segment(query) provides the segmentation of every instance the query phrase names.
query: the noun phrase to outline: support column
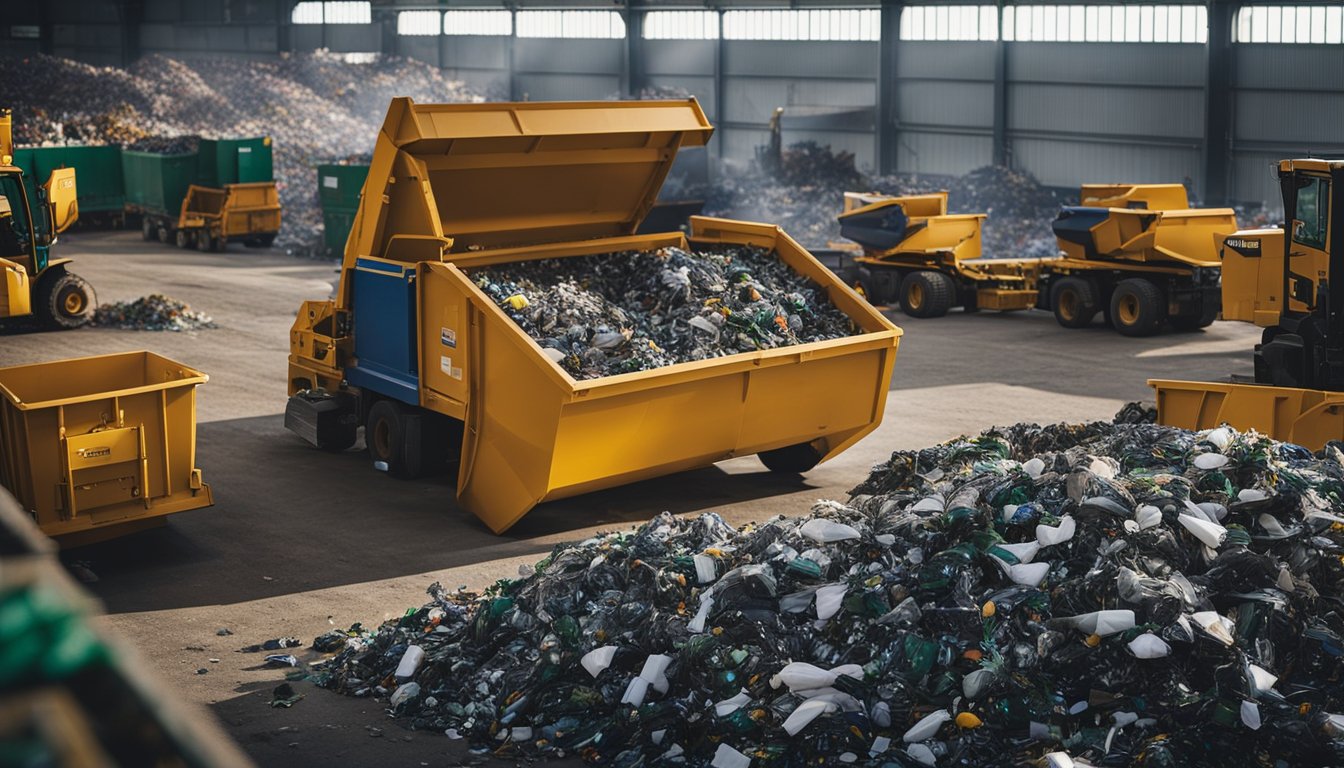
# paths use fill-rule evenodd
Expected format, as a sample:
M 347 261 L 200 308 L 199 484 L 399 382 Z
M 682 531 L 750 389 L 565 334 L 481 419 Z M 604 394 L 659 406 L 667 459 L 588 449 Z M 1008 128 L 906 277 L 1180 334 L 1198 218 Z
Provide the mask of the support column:
M 724 10 L 718 9 L 717 14 L 718 33 L 715 42 L 713 67 L 714 121 L 719 124 L 723 124 L 726 118 L 724 62 L 726 42 L 724 38 Z M 720 132 L 716 132 L 715 144 L 716 158 L 721 161 L 724 156 L 724 140 Z
M 517 12 L 516 8 L 510 8 L 511 20 L 511 31 L 508 40 L 508 70 L 509 100 L 515 102 L 521 100 L 517 76 L 517 59 L 516 50 L 518 37 L 517 32 Z
M 626 32 L 623 60 L 622 83 L 622 92 L 630 96 L 636 96 L 644 86 L 643 33 L 644 13 L 642 0 L 628 0 L 627 7 L 624 13 Z
M 1202 206 L 1226 204 L 1229 196 L 1228 173 L 1231 145 L 1232 78 L 1231 27 L 1238 4 L 1214 0 L 1207 0 L 1208 30 L 1206 53 L 1204 147 L 1202 154 L 1203 186 L 1195 192 Z
M 883 174 L 895 173 L 898 169 L 898 127 L 896 53 L 899 42 L 899 18 L 905 4 L 899 0 L 883 0 L 880 11 L 879 66 L 877 84 L 877 107 L 876 140 L 879 172 Z
M 1007 133 L 1008 108 L 1007 103 L 1008 99 L 1006 90 L 1008 61 L 1007 56 L 1007 44 L 1003 38 L 1004 0 L 997 0 L 997 16 L 998 30 L 995 45 L 993 102 L 992 153 L 992 164 L 999 166 L 1010 166 L 1011 162 Z

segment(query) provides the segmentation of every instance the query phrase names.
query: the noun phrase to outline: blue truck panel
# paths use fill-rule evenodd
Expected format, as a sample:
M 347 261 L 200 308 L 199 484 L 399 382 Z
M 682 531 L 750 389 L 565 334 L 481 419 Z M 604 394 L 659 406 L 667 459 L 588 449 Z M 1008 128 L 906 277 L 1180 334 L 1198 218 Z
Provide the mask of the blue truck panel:
M 355 264 L 353 307 L 356 365 L 347 369 L 346 378 L 352 384 L 415 405 L 419 405 L 419 388 L 418 381 L 415 265 L 360 258 Z

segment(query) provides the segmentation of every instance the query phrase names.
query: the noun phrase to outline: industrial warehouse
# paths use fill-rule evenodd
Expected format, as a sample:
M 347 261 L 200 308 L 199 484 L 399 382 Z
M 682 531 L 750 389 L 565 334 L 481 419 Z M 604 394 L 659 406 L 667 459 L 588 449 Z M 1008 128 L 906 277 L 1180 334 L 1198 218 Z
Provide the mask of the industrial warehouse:
M 1344 4 L 1231 2 L 1047 4 L 809 0 L 418 1 L 400 0 L 13 0 L 0 8 L 0 766 L 770 766 L 1259 768 L 1344 765 L 1344 295 L 1331 280 L 1344 258 Z

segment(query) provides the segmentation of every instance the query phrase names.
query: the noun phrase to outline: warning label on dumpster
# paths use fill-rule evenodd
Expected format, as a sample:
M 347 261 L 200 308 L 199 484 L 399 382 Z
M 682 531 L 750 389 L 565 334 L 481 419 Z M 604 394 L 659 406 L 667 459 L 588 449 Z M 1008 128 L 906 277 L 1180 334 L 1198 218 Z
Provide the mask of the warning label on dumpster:
M 452 348 L 456 348 L 456 333 L 454 329 L 443 327 L 441 330 L 441 343 L 445 346 Z
M 323 176 L 323 186 L 327 188 L 338 189 L 338 178 L 334 176 Z
M 462 369 L 453 365 L 452 357 L 446 356 L 441 356 L 441 362 L 440 366 L 442 373 L 456 379 L 462 379 Z

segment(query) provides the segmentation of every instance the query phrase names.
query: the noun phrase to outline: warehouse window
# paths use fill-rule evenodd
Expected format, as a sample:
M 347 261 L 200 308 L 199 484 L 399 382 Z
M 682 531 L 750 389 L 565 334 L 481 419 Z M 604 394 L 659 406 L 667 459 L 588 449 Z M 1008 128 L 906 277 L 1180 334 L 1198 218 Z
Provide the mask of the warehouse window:
M 1245 6 L 1239 9 L 1233 25 L 1232 41 L 1239 43 L 1341 44 L 1344 40 L 1344 6 L 1338 5 L 1324 6 L 1264 6 Z
M 687 39 L 710 40 L 719 38 L 719 24 L 718 13 L 713 11 L 653 11 L 645 14 L 643 22 L 643 37 L 647 39 Z
M 441 13 L 434 11 L 403 11 L 398 14 L 397 21 L 397 31 L 399 35 L 422 36 L 429 36 L 441 34 L 442 29 Z
M 320 2 L 306 0 L 296 4 L 291 13 L 291 24 L 364 24 L 371 23 L 371 3 L 366 0 L 354 1 L 347 0 Z
M 510 36 L 513 31 L 512 14 L 506 10 L 451 10 L 444 13 L 443 30 L 444 35 L 475 36 Z
M 998 39 L 998 13 L 994 5 L 964 6 L 908 6 L 901 12 L 899 39 L 912 41 L 927 40 L 931 41 L 964 40 L 994 41 Z
M 531 38 L 566 38 L 617 39 L 624 38 L 626 33 L 624 20 L 617 11 L 549 11 L 518 11 L 517 16 L 517 36 Z
M 1007 41 L 1030 42 L 1143 42 L 1168 43 L 1205 43 L 1207 39 L 1207 11 L 1204 6 L 1188 5 L 1025 5 L 1004 7 L 1003 39 Z
M 742 10 L 726 11 L 723 15 L 723 38 L 735 40 L 799 40 L 822 41 L 877 41 L 880 37 L 880 11 L 873 9 L 836 9 L 832 10 Z

